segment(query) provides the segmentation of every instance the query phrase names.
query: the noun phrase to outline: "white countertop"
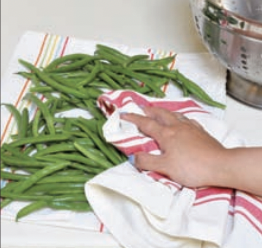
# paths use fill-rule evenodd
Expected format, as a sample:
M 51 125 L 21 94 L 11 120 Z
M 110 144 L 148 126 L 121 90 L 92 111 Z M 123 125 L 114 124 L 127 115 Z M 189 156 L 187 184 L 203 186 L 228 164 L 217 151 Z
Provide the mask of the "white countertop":
M 15 47 L 23 33 L 29 30 L 43 32 L 48 32 L 60 35 L 65 35 L 83 39 L 99 40 L 127 45 L 131 47 L 154 47 L 163 49 L 189 53 L 206 52 L 195 29 L 192 19 L 188 0 L 102 0 L 47 0 L 43 1 L 27 0 L 20 1 L 14 0 L 1 0 L 1 73 L 4 73 L 10 60 Z M 110 235 L 51 227 L 39 226 L 22 223 L 17 223 L 1 220 L 1 247 L 102 247 L 119 247 Z M 242 104 L 227 96 L 227 106 L 225 119 L 230 128 L 237 130 L 248 141 L 248 145 L 255 146 L 262 146 L 262 111 Z

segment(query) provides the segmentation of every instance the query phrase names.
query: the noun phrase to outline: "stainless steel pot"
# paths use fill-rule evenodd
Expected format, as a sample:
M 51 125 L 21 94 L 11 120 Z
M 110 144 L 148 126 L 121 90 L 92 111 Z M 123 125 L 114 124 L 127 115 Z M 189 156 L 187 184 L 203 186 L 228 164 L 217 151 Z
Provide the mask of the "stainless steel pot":
M 191 7 L 196 27 L 205 45 L 208 49 L 228 70 L 227 90 L 228 94 L 249 105 L 262 108 L 262 0 L 190 0 Z

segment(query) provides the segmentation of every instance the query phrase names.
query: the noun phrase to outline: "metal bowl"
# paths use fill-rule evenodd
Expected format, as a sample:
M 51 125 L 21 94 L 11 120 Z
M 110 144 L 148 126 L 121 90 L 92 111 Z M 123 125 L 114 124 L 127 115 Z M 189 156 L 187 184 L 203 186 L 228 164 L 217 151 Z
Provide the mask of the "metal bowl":
M 191 7 L 196 27 L 201 37 L 203 42 L 207 48 L 228 70 L 227 90 L 228 94 L 247 104 L 255 107 L 262 108 L 262 0 L 190 0 Z

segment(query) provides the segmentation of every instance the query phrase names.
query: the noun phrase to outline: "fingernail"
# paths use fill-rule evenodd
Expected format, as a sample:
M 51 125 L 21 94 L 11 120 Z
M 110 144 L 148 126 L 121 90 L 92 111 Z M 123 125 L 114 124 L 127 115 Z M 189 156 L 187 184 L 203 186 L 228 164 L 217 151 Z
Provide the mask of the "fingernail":
M 131 164 L 134 166 L 135 164 L 135 159 L 134 155 L 129 155 L 128 158 L 128 160 L 130 163 Z

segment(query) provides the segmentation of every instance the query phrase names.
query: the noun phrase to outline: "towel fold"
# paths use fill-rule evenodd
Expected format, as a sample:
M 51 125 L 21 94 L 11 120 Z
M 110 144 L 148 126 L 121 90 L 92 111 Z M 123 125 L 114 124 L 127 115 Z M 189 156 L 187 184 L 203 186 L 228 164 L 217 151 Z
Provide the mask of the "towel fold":
M 262 202 L 256 197 L 233 189 L 209 187 L 196 189 L 187 188 L 153 171 L 139 171 L 127 161 L 102 173 L 85 184 L 86 195 L 96 214 L 122 246 L 129 248 L 147 248 L 186 247 L 194 248 L 201 247 L 221 247 L 225 248 L 234 247 L 262 247 Z M 209 133 L 226 147 L 244 146 L 244 140 L 233 131 L 229 131 L 225 123 L 208 112 L 191 99 L 187 98 L 175 99 L 159 99 L 142 95 L 132 91 L 124 91 L 120 90 L 108 92 L 99 97 L 98 104 L 108 119 L 103 128 L 104 135 L 107 141 L 113 144 L 120 150 L 126 154 L 131 155 L 140 150 L 159 155 L 160 151 L 155 141 L 139 132 L 135 125 L 119 118 L 122 112 L 132 112 L 144 115 L 142 106 L 160 106 L 164 108 L 182 113 L 189 118 L 197 120 Z

